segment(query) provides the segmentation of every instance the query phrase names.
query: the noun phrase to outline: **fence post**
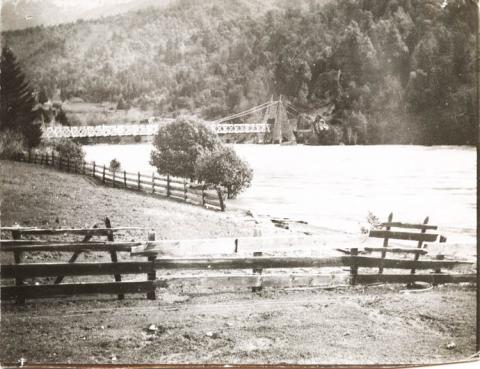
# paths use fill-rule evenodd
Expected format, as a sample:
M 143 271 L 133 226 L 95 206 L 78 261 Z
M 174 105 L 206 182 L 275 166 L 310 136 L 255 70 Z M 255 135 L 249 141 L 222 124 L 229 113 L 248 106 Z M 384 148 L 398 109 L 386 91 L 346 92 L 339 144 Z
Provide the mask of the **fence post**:
M 106 168 L 104 164 L 103 168 L 102 181 L 104 184 L 105 182 L 105 176 Z
M 86 171 L 85 169 L 86 163 L 83 159 L 82 164 L 82 168 L 83 166 L 82 171 L 83 175 L 85 175 Z
M 205 198 L 206 198 L 205 189 L 206 185 L 204 184 L 202 187 L 202 204 L 204 207 L 206 203 Z
M 351 283 L 353 286 L 354 284 L 355 286 L 358 273 L 358 267 L 356 262 L 357 261 L 353 259 L 350 267 Z M 354 259 L 358 254 L 358 248 L 351 248 L 350 250 L 350 254 Z
M 384 266 L 383 260 L 385 259 L 386 255 L 386 251 L 384 250 L 382 250 L 381 257 L 382 260 L 379 267 L 379 274 L 383 274 Z M 387 248 L 389 240 L 387 236 L 384 240 L 383 245 L 384 248 Z M 388 217 L 388 222 L 392 222 L 393 218 L 393 213 L 390 213 Z M 388 231 L 392 228 L 388 226 L 386 227 L 386 231 Z
M 95 177 L 96 170 L 96 166 L 95 161 L 93 161 L 93 165 L 92 176 Z
M 186 203 L 187 199 L 187 181 L 185 177 L 184 179 L 184 200 Z
M 35 152 L 34 160 L 34 164 L 37 164 L 37 158 L 38 154 L 36 153 Z
M 22 263 L 23 255 L 24 254 L 20 251 L 14 251 L 14 258 L 15 264 L 19 264 Z M 19 293 L 16 298 L 16 304 L 20 305 L 24 305 L 25 303 L 25 297 L 23 294 Z M 18 240 L 22 237 L 21 236 L 19 231 L 12 231 L 12 237 L 14 240 Z M 16 286 L 21 286 L 24 284 L 22 278 L 16 278 L 15 281 Z
M 253 270 L 253 274 L 256 275 L 261 275 L 263 270 L 262 268 L 254 268 Z M 262 291 L 262 286 L 260 285 L 261 286 L 256 286 L 252 287 L 252 292 L 258 292 Z M 253 255 L 254 257 L 258 257 L 263 255 L 263 253 L 261 252 L 254 252 Z
M 156 256 L 148 256 L 148 261 L 152 262 L 152 272 L 148 273 L 147 276 L 148 281 L 152 281 L 152 284 L 156 279 L 156 275 L 154 263 L 155 263 Z M 147 299 L 151 300 L 155 300 L 156 296 L 155 285 L 153 285 L 152 290 L 148 292 L 147 293 Z M 155 241 L 155 232 L 149 232 L 148 235 L 148 241 Z
M 31 163 L 31 150 L 29 150 L 28 153 L 28 162 Z
M 139 191 L 141 188 L 140 177 L 140 175 L 141 177 L 140 172 L 138 172 L 138 178 L 137 187 Z
M 444 260 L 445 256 L 441 254 L 437 254 L 439 255 L 436 255 L 435 260 L 440 260 L 438 261 Z M 434 279 L 434 282 L 431 284 L 435 286 L 439 284 L 437 281 L 437 276 L 435 274 Z M 439 267 L 434 270 L 434 273 L 437 274 L 441 274 L 441 268 Z
M 127 184 L 126 171 L 124 171 L 124 187 L 127 188 Z
M 225 211 L 225 206 L 222 191 L 220 187 L 217 187 L 216 190 L 218 195 L 220 206 L 222 212 Z
M 420 249 L 421 249 L 423 245 L 423 241 L 421 239 L 419 242 L 418 240 L 417 248 Z M 416 253 L 414 256 L 414 261 L 418 261 L 420 256 L 420 253 Z M 424 220 L 423 224 L 428 224 L 429 220 L 429 219 L 428 215 Z M 412 268 L 410 274 L 415 274 L 415 268 Z M 421 233 L 424 234 L 426 233 L 426 229 L 425 228 L 421 230 Z
M 112 187 L 116 188 L 115 187 L 115 181 L 116 175 L 116 171 L 113 171 L 112 174 Z
M 155 186 L 154 188 L 155 184 L 155 174 L 153 171 L 152 176 L 152 194 L 156 193 L 155 192 Z
M 171 175 L 167 174 L 167 197 L 171 196 L 170 195 L 170 176 Z
M 117 263 L 118 261 L 117 254 L 116 250 L 111 250 L 110 253 L 112 263 Z M 107 236 L 107 241 L 109 242 L 113 242 L 114 240 L 113 232 L 112 231 L 108 231 Z M 107 228 L 111 228 L 111 223 L 108 217 L 106 217 L 104 221 L 105 227 Z M 114 274 L 114 278 L 116 282 L 121 282 L 122 279 L 120 274 Z M 118 294 L 118 300 L 123 300 L 125 296 L 124 294 Z
M 52 158 L 51 163 L 52 161 L 52 167 L 55 168 L 55 164 L 54 160 L 55 156 L 53 150 L 52 152 Z

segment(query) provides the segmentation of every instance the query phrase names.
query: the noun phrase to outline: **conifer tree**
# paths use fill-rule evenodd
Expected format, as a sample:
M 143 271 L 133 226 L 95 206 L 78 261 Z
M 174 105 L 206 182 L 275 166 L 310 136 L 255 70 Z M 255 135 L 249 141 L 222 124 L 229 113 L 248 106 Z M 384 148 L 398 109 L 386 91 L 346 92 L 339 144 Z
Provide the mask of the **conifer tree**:
M 2 50 L 0 65 L 0 131 L 7 130 L 20 132 L 24 136 L 28 149 L 39 145 L 42 132 L 40 125 L 35 123 L 36 114 L 33 110 L 35 103 L 33 92 L 14 55 L 7 45 Z

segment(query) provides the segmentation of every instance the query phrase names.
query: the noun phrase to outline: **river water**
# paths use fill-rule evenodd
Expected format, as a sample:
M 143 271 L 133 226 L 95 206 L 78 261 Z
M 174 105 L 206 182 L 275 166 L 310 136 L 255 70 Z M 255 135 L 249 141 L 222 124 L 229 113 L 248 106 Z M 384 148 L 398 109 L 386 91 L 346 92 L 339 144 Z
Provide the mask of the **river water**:
M 394 212 L 394 220 L 421 222 L 428 214 L 431 223 L 438 225 L 451 242 L 475 243 L 476 221 L 476 153 L 473 147 L 375 146 L 313 146 L 295 145 L 290 146 L 245 144 L 233 146 L 239 155 L 249 162 L 254 171 L 254 177 L 251 187 L 239 195 L 238 199 L 228 201 L 227 206 L 249 209 L 260 215 L 268 215 L 306 221 L 323 229 L 352 234 L 358 233 L 370 211 L 384 221 L 390 212 Z M 124 145 L 101 145 L 86 145 L 87 160 L 94 160 L 98 163 L 107 163 L 114 158 L 120 161 L 124 170 L 151 173 L 153 169 L 148 162 L 152 146 L 148 144 Z

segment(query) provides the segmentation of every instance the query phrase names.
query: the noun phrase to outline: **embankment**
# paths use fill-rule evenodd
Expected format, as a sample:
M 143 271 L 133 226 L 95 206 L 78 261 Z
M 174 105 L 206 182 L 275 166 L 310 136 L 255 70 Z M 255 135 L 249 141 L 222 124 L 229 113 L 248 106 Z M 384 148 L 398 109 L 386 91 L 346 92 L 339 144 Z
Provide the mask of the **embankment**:
M 24 226 L 58 227 L 62 226 L 81 227 L 85 226 L 89 227 L 108 216 L 114 226 L 135 226 L 148 228 L 156 232 L 158 239 L 202 238 L 236 236 L 252 236 L 254 231 L 252 223 L 243 219 L 240 212 L 230 212 L 224 213 L 209 211 L 202 208 L 124 190 L 103 187 L 83 176 L 58 172 L 52 169 L 39 167 L 31 164 L 5 161 L 0 161 L 0 182 L 1 224 L 5 226 L 17 223 Z

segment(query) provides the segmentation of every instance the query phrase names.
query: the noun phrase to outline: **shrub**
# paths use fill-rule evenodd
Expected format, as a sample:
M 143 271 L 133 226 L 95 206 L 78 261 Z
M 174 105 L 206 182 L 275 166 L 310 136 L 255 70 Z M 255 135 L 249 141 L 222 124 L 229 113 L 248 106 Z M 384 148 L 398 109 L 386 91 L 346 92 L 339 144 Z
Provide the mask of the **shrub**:
M 207 152 L 203 154 L 197 159 L 196 166 L 196 177 L 208 183 L 224 186 L 227 190 L 227 195 L 229 199 L 234 198 L 243 190 L 250 186 L 253 175 L 253 171 L 245 161 L 241 160 L 233 149 L 229 147 L 223 147 L 212 152 Z
M 120 170 L 121 168 L 121 163 L 115 158 L 111 160 L 110 163 L 109 167 L 112 172 L 116 172 Z
M 73 161 L 84 161 L 85 153 L 82 146 L 80 144 L 76 143 L 68 139 L 64 138 L 54 143 L 54 148 L 57 152 L 60 157 L 69 158 Z
M 154 149 L 151 154 L 151 165 L 155 166 L 160 174 L 166 174 L 193 179 L 195 179 L 195 163 L 200 155 L 211 152 L 221 147 L 221 142 L 217 135 L 203 124 L 189 117 L 179 117 L 174 122 L 160 128 L 154 139 Z
M 23 135 L 19 132 L 10 130 L 0 131 L 0 159 L 14 159 L 24 152 L 25 144 Z

